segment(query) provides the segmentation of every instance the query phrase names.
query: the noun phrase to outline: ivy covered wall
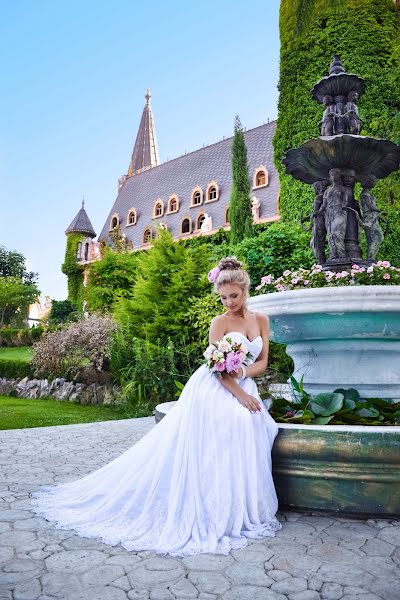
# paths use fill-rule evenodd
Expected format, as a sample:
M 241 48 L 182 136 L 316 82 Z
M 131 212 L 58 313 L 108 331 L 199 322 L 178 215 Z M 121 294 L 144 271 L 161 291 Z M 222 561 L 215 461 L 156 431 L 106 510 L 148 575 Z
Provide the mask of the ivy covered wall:
M 330 63 L 334 54 L 339 54 L 346 71 L 355 73 L 365 79 L 366 91 L 358 103 L 361 118 L 364 124 L 361 134 L 377 137 L 388 137 L 385 125 L 388 117 L 400 110 L 400 8 L 391 0 L 347 0 L 344 11 L 338 14 L 329 9 L 326 0 L 317 0 L 315 10 L 306 31 L 296 36 L 295 31 L 298 0 L 282 0 L 280 12 L 280 35 L 281 41 L 278 119 L 274 142 L 275 162 L 280 174 L 280 210 L 283 221 L 296 221 L 311 211 L 313 195 L 311 187 L 285 175 L 281 162 L 283 155 L 288 149 L 297 147 L 310 138 L 318 137 L 323 107 L 311 98 L 310 91 L 315 83 L 323 76 L 328 74 Z M 388 212 L 389 231 L 378 255 L 400 265 L 400 174 L 395 174 L 376 185 L 375 192 L 380 208 Z
M 83 267 L 77 263 L 77 257 L 78 243 L 83 241 L 86 237 L 82 234 L 78 233 L 69 233 L 67 236 L 67 242 L 64 262 L 61 268 L 62 272 L 67 276 L 68 282 L 68 299 L 74 306 L 76 310 L 81 310 L 83 305 L 84 286 L 83 283 Z

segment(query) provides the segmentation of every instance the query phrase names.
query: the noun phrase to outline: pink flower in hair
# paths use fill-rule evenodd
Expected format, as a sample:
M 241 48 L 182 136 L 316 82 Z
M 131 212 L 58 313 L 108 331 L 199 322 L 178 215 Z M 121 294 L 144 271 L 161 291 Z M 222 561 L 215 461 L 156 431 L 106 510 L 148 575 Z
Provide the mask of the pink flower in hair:
M 207 276 L 210 283 L 214 283 L 218 277 L 220 273 L 220 268 L 217 266 L 215 267 L 209 271 L 208 276 Z

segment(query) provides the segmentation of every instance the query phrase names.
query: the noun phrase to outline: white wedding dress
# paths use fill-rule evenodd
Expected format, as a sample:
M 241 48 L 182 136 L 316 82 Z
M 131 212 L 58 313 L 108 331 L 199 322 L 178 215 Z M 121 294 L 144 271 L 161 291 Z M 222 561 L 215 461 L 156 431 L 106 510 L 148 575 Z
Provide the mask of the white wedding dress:
M 175 406 L 149 433 L 115 460 L 81 479 L 54 487 L 43 488 L 34 494 L 32 502 L 34 510 L 63 529 L 73 529 L 81 536 L 98 538 L 106 544 L 115 545 L 119 543 L 128 550 L 136 551 L 147 550 L 179 556 L 201 553 L 226 553 L 247 544 L 247 538 L 261 538 L 274 535 L 281 526 L 276 518 L 277 500 L 271 470 L 271 450 L 278 428 L 261 401 L 261 412 L 252 413 L 221 385 L 204 364 L 191 376 Z M 233 332 L 229 336 L 245 343 L 255 359 L 261 353 L 262 337 L 249 341 L 241 333 Z M 239 383 L 248 393 L 259 399 L 256 383 L 250 378 L 246 378 Z

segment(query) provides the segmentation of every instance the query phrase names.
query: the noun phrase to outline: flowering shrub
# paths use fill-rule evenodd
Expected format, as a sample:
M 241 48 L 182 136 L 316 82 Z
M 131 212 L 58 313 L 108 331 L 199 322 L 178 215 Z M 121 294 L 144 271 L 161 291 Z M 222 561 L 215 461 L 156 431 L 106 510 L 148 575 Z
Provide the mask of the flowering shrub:
M 275 278 L 271 275 L 267 275 L 262 277 L 260 285 L 255 288 L 260 293 L 267 293 L 306 288 L 312 288 L 363 285 L 400 285 L 400 269 L 393 266 L 387 261 L 379 261 L 366 268 L 354 264 L 349 271 L 336 272 L 323 270 L 321 265 L 315 265 L 310 269 L 305 269 L 301 268 L 295 271 L 286 270 L 280 277 Z
M 100 382 L 104 380 L 104 371 L 107 367 L 110 354 L 109 347 L 111 334 L 116 326 L 110 317 L 93 315 L 89 317 L 53 333 L 46 333 L 33 347 L 34 354 L 32 364 L 36 376 L 49 378 L 62 377 L 83 383 L 89 383 Z

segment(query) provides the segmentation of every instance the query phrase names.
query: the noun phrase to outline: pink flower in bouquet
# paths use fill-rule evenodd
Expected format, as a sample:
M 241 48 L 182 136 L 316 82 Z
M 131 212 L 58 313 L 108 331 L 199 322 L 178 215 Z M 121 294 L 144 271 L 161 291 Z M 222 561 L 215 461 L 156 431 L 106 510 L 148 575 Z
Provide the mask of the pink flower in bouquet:
M 383 279 L 387 280 L 390 279 L 390 274 L 386 273 L 383 275 Z
M 228 373 L 238 370 L 242 363 L 241 355 L 234 352 L 230 352 L 227 354 L 226 361 L 226 369 Z
M 220 268 L 217 266 L 215 267 L 209 271 L 208 275 L 208 279 L 210 283 L 214 283 L 216 280 L 220 273 Z
M 219 372 L 223 372 L 226 368 L 226 364 L 225 360 L 224 360 L 220 362 L 216 362 L 214 366 L 214 369 Z

